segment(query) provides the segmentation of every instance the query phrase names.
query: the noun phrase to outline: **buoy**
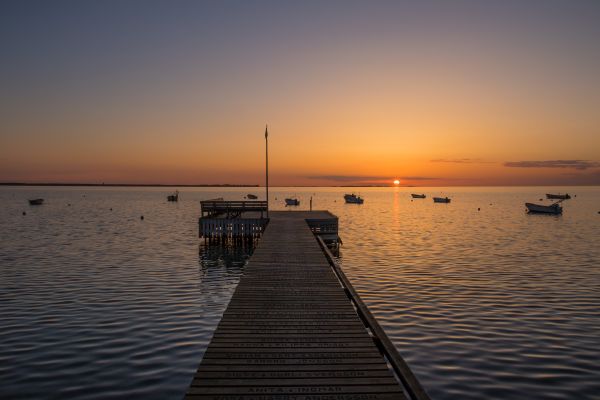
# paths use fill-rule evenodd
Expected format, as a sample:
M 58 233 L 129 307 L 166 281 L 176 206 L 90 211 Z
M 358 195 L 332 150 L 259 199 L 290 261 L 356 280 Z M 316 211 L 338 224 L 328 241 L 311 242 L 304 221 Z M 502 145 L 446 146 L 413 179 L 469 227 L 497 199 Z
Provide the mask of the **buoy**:
M 542 197 L 541 199 L 540 197 L 539 201 L 543 201 Z
M 139 218 L 142 220 L 144 220 L 144 216 L 143 215 Z
M 480 208 L 476 209 L 479 211 L 480 211 Z
M 70 202 L 69 204 L 68 202 L 68 206 L 71 206 Z
M 23 210 L 22 215 L 26 215 L 26 212 L 24 211 Z M 599 211 L 599 213 L 600 213 L 600 212 Z
M 110 208 L 110 212 L 111 211 L 114 209 Z

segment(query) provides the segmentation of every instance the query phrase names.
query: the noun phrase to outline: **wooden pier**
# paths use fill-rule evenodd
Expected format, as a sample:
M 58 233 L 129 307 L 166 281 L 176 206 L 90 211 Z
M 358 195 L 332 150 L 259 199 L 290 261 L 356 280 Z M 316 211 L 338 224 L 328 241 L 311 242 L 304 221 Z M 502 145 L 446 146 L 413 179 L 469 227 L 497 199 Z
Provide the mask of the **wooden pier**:
M 318 214 L 307 212 L 271 211 L 269 223 L 253 254 L 205 353 L 186 395 L 186 399 L 262 399 L 326 400 L 365 399 L 406 399 L 429 400 L 424 391 L 334 261 L 323 241 L 314 234 L 307 221 Z

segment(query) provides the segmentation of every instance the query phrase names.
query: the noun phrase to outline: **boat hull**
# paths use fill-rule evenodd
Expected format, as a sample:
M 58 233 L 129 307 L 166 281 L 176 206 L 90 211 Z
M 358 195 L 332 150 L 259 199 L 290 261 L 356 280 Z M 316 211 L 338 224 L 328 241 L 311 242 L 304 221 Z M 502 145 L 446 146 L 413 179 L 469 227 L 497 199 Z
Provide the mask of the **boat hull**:
M 450 203 L 451 201 L 451 199 L 446 197 L 447 198 L 443 198 L 435 197 L 433 199 L 434 203 Z
M 42 205 L 44 201 L 44 199 L 40 199 L 42 198 L 38 199 L 32 199 L 28 200 L 30 205 Z
M 555 215 L 562 214 L 563 209 L 560 205 L 556 204 L 555 204 L 548 206 L 531 203 L 525 203 L 525 205 L 529 213 L 551 214 Z
M 297 199 L 285 199 L 286 206 L 299 206 L 300 204 L 299 200 Z
M 346 203 L 351 204 L 363 204 L 365 200 L 360 197 L 353 194 L 346 194 L 344 197 Z
M 411 194 L 412 198 L 417 198 L 422 199 L 426 198 L 426 195 L 424 194 Z
M 546 194 L 547 199 L 559 199 L 564 200 L 569 199 L 571 198 L 569 194 L 562 195 L 560 194 Z

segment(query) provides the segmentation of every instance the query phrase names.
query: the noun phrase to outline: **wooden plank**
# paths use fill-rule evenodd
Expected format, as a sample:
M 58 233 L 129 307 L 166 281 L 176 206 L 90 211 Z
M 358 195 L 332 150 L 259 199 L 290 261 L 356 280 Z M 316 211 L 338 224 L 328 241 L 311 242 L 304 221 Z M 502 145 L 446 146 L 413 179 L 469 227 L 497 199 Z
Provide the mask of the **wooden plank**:
M 293 387 L 306 382 L 302 381 L 308 379 L 312 386 L 350 386 L 359 385 L 363 386 L 372 385 L 393 385 L 397 383 L 391 374 L 386 377 L 324 377 L 308 377 L 297 378 L 277 377 L 257 378 L 259 377 L 245 378 L 238 377 L 228 378 L 206 378 L 192 380 L 191 387 L 204 387 L 257 386 L 288 386 Z
M 397 400 L 405 398 L 395 393 L 379 393 L 357 394 L 294 394 L 293 396 L 287 395 L 278 395 L 275 397 L 264 397 L 266 396 L 261 394 L 255 395 L 242 395 L 238 394 L 232 395 L 192 393 L 186 394 L 186 398 L 204 400 L 264 400 L 268 398 L 271 398 L 279 400 Z
M 378 350 L 377 349 L 372 341 L 359 341 L 355 340 L 341 341 L 333 341 L 333 340 L 326 342 L 321 341 L 311 342 L 306 341 L 302 342 L 282 342 L 276 339 L 269 342 L 246 341 L 242 342 L 237 337 L 234 341 L 228 340 L 213 340 L 211 348 L 247 348 L 252 349 L 275 348 L 279 349 L 298 348 L 306 350 L 313 349 L 355 348 L 361 348 L 363 347 Z
M 256 357 L 248 358 L 221 358 L 207 357 L 205 353 L 202 363 L 208 365 L 270 365 L 274 366 L 285 365 L 340 365 L 345 364 L 349 365 L 364 364 L 369 364 L 384 365 L 383 360 L 380 356 L 376 357 L 367 357 L 363 358 L 359 357 L 321 358 L 260 358 Z
M 204 379 L 303 379 L 326 378 L 358 378 L 381 377 L 392 377 L 392 374 L 386 369 L 378 370 L 357 370 L 359 371 L 345 370 L 305 371 L 202 371 L 200 376 Z
M 259 327 L 255 328 L 241 327 L 218 327 L 218 333 L 227 333 L 248 334 L 257 335 L 261 334 L 270 335 L 283 335 L 281 334 L 298 335 L 307 334 L 314 335 L 318 334 L 319 335 L 341 335 L 339 326 L 335 327 L 294 327 L 272 328 Z M 364 335 L 365 333 L 364 328 L 354 328 L 344 328 L 343 332 L 350 334 L 359 334 Z
M 347 342 L 360 343 L 373 343 L 372 338 L 366 338 L 362 334 L 356 335 L 349 334 L 347 335 L 334 336 L 318 335 L 240 335 L 226 334 L 214 335 L 212 341 L 213 344 L 220 343 L 225 343 L 229 342 L 234 343 L 276 343 L 280 344 L 291 343 L 343 343 Z
M 338 385 L 320 386 L 312 385 L 307 381 L 307 385 L 297 386 L 264 386 L 260 387 L 246 386 L 239 386 L 203 387 L 191 386 L 187 392 L 191 394 L 201 394 L 205 395 L 210 394 L 248 394 L 277 395 L 316 394 L 351 394 L 374 393 L 396 393 L 400 396 L 402 396 L 401 388 L 398 384 L 380 385 L 366 385 L 362 386 L 354 385 Z M 400 399 L 404 397 L 398 397 Z

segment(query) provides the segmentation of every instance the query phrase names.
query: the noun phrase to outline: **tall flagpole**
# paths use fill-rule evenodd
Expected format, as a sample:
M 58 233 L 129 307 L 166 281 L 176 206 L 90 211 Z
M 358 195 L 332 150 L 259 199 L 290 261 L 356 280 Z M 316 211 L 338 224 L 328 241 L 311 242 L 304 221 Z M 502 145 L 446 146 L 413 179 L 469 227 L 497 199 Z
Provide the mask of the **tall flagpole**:
M 266 191 L 267 211 L 267 218 L 269 218 L 269 190 L 268 169 L 268 125 L 266 125 L 265 130 L 265 150 L 266 150 L 265 154 L 266 158 L 265 157 L 266 165 L 266 171 L 265 169 L 266 175 Z

